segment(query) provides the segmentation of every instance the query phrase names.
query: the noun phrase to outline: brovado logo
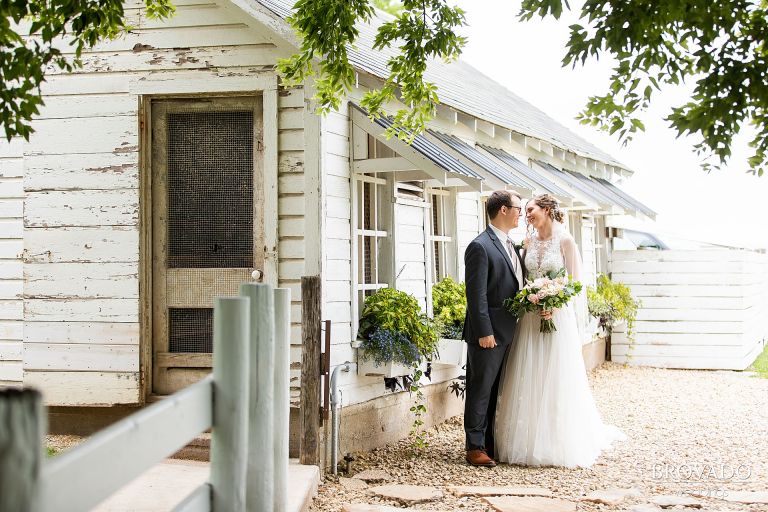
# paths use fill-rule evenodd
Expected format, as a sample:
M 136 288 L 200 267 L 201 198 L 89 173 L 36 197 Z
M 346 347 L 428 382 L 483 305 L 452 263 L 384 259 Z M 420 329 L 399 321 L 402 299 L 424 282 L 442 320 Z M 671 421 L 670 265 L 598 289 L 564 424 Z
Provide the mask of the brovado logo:
M 751 479 L 751 466 L 744 464 L 734 465 L 726 463 L 715 464 L 701 463 L 686 463 L 678 464 L 658 463 L 653 465 L 652 469 L 653 473 L 653 479 L 658 480 L 681 482 L 700 482 L 723 481 L 745 481 Z

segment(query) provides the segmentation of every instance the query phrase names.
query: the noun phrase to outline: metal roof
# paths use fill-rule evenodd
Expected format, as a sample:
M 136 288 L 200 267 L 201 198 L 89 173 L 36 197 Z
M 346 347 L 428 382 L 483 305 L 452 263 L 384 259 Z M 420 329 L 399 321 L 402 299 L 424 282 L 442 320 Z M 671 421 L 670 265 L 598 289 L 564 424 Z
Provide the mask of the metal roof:
M 655 218 L 656 212 L 631 196 L 615 185 L 605 179 L 596 177 L 592 177 L 591 179 L 604 186 L 606 190 L 625 200 L 625 201 L 631 205 L 631 209 L 639 211 L 650 217 Z
M 620 207 L 623 207 L 623 201 L 617 201 L 614 196 L 605 192 L 602 186 L 590 179 L 591 177 L 571 170 L 563 169 L 563 171 L 576 179 L 581 181 L 585 186 L 589 188 L 594 196 L 602 199 L 600 202 L 604 204 L 614 204 Z
M 409 146 L 448 172 L 475 179 L 482 180 L 483 178 L 478 174 L 459 160 L 441 149 L 439 146 L 422 134 L 418 134 Z M 372 122 L 385 129 L 391 128 L 392 122 L 389 118 L 380 117 L 372 119 Z M 357 104 L 350 102 L 351 106 L 368 116 L 368 112 Z
M 468 144 L 456 136 L 444 134 L 430 129 L 429 133 L 447 145 L 503 182 L 511 185 L 529 190 L 535 190 L 535 184 L 524 178 L 516 175 L 512 173 L 472 146 Z
M 548 142 L 559 148 L 571 151 L 579 155 L 626 169 L 629 168 L 610 155 L 574 133 L 531 104 L 461 60 L 447 63 L 438 58 L 429 63 L 424 79 L 436 84 L 441 103 L 468 114 L 522 134 Z M 386 63 L 399 52 L 396 46 L 373 51 L 373 44 L 379 26 L 390 19 L 387 14 L 378 11 L 371 23 L 358 24 L 359 34 L 354 46 L 349 47 L 349 60 L 358 69 L 385 80 L 390 75 Z M 290 15 L 295 0 L 249 0 L 262 4 L 284 20 Z
M 607 198 L 605 195 L 595 191 L 595 187 L 585 182 L 574 174 L 560 169 L 548 163 L 535 160 L 537 164 L 565 182 L 571 187 L 584 195 L 589 199 L 601 205 L 613 205 L 617 203 L 612 199 Z
M 572 199 L 573 195 L 553 182 L 534 170 L 512 155 L 503 150 L 481 144 L 477 145 L 487 151 L 507 165 L 511 167 L 539 185 L 539 187 L 554 195 L 565 198 Z

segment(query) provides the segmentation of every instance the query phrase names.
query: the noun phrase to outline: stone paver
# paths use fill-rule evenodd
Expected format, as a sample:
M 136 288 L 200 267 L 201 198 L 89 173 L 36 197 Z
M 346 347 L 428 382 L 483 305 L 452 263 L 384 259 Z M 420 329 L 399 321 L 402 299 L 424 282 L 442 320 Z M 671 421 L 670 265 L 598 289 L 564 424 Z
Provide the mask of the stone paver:
M 420 512 L 416 509 L 395 507 L 383 505 L 371 504 L 344 504 L 342 507 L 342 512 Z M 433 512 L 442 512 L 440 511 L 430 511 Z
M 654 496 L 649 500 L 653 503 L 663 508 L 670 508 L 678 506 L 697 508 L 702 508 L 702 503 L 688 496 L 670 495 L 660 495 L 658 496 Z
M 368 489 L 368 484 L 362 479 L 339 477 L 339 484 L 346 490 L 356 490 L 358 491 Z
M 446 488 L 450 493 L 458 497 L 465 497 L 470 496 L 474 497 L 497 496 L 535 496 L 550 497 L 554 494 L 548 489 L 541 487 L 500 486 L 450 486 Z
M 383 498 L 395 500 L 405 505 L 410 505 L 438 500 L 443 497 L 443 492 L 434 487 L 427 486 L 409 485 L 393 484 L 374 487 L 370 488 L 370 492 Z
M 373 469 L 369 470 L 366 470 L 359 473 L 355 474 L 352 478 L 363 480 L 367 483 L 379 483 L 389 481 L 392 479 L 391 475 L 387 472 L 383 470 L 377 469 Z
M 647 504 L 639 504 L 632 506 L 629 510 L 629 512 L 658 512 L 662 510 L 661 508 L 655 505 L 645 503 Z
M 574 512 L 577 510 L 576 503 L 561 499 L 541 497 L 527 497 L 506 496 L 502 497 L 491 497 L 482 499 L 491 506 L 494 511 L 501 512 Z
M 342 507 L 342 512 L 401 512 L 414 509 L 405 509 L 397 507 L 369 504 L 344 504 Z
M 768 491 L 732 491 L 728 490 L 722 499 L 727 501 L 748 504 L 768 504 Z
M 587 501 L 597 503 L 601 503 L 606 505 L 615 506 L 621 503 L 628 498 L 641 496 L 642 494 L 638 489 L 632 488 L 624 489 L 613 488 L 609 489 L 594 491 L 582 498 L 582 501 Z

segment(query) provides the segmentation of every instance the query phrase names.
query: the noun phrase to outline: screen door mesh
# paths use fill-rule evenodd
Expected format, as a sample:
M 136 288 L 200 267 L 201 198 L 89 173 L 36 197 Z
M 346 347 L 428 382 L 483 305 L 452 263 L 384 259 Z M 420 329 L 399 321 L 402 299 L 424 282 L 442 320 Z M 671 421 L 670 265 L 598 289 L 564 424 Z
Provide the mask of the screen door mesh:
M 212 353 L 213 324 L 213 309 L 205 308 L 169 308 L 169 352 L 176 353 Z
M 253 159 L 254 117 L 251 111 L 170 112 L 167 119 L 168 263 L 168 268 L 244 268 L 253 266 Z

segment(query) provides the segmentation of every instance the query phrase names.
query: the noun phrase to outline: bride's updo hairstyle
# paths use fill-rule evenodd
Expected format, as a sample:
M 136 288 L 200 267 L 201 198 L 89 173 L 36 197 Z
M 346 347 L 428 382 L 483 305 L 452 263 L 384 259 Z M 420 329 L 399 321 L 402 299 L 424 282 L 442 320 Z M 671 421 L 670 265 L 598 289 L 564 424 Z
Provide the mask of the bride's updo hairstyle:
M 533 198 L 534 203 L 543 209 L 548 209 L 550 218 L 555 221 L 562 223 L 564 222 L 564 212 L 559 207 L 558 201 L 551 194 L 541 194 Z

